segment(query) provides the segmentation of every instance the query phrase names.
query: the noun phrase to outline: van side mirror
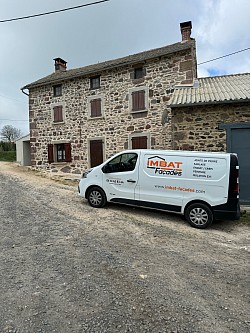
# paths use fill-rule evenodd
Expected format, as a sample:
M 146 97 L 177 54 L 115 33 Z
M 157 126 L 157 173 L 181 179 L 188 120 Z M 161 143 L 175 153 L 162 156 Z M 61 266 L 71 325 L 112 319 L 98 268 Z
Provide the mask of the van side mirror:
M 105 173 L 110 173 L 111 172 L 111 168 L 109 164 L 107 164 L 102 167 L 102 172 Z

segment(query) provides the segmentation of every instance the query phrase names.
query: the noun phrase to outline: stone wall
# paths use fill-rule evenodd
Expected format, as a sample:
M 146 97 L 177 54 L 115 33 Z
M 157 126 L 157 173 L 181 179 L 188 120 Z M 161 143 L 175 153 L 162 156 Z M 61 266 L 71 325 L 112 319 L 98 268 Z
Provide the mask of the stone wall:
M 132 65 L 114 69 L 100 73 L 101 77 L 101 88 L 90 91 L 89 77 L 77 78 L 62 82 L 62 96 L 53 97 L 53 85 L 47 85 L 30 89 L 30 98 L 29 102 L 31 157 L 33 167 L 48 170 L 79 173 L 89 166 L 88 140 L 99 137 L 104 140 L 105 153 L 104 160 L 115 153 L 128 148 L 129 144 L 129 135 L 137 133 L 150 133 L 150 148 L 157 149 L 170 148 L 172 139 L 171 128 L 171 110 L 167 104 L 171 97 L 175 85 L 187 82 L 192 82 L 196 72 L 196 65 L 195 52 L 193 48 L 167 56 L 147 61 L 142 64 L 146 71 L 146 75 L 141 79 L 135 80 L 131 78 Z M 48 163 L 48 144 L 61 140 L 65 140 L 71 143 L 72 163 Z M 129 109 L 129 89 L 141 86 L 147 87 L 149 104 L 147 112 L 143 113 L 132 114 Z M 104 117 L 90 119 L 88 115 L 88 102 L 90 96 L 103 96 Z M 63 105 L 65 120 L 63 124 L 56 124 L 52 122 L 52 107 L 55 103 Z
M 250 122 L 250 103 L 245 103 L 237 104 L 229 103 L 224 105 L 200 106 L 192 107 L 172 108 L 172 149 L 182 150 L 215 151 L 215 152 L 222 151 L 226 152 L 226 130 L 220 130 L 218 125 L 229 123 L 239 123 Z

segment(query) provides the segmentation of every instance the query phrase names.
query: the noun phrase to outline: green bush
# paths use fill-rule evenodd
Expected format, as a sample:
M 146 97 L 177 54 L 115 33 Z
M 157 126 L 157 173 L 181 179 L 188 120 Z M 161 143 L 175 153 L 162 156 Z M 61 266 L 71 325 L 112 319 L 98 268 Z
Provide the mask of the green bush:
M 0 151 L 12 151 L 16 150 L 16 147 L 15 143 L 11 142 L 0 141 Z
M 245 211 L 241 213 L 241 217 L 240 218 L 239 223 L 246 225 L 250 227 L 250 212 L 245 212 Z
M 14 151 L 0 151 L 0 161 L 3 161 L 12 162 L 16 161 L 16 152 Z

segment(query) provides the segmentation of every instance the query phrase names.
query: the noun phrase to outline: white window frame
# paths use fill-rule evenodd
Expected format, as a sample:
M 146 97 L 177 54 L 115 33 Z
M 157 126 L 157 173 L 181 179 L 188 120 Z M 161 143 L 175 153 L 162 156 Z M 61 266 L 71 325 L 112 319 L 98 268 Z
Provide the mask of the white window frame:
M 140 87 L 130 88 L 129 91 L 129 109 L 130 113 L 136 113 L 147 112 L 149 109 L 149 90 L 148 86 L 138 86 Z M 143 110 L 133 111 L 132 108 L 133 107 L 132 102 L 132 93 L 139 91 L 145 91 L 145 109 Z
M 100 119 L 104 118 L 104 96 L 102 95 L 94 95 L 87 97 L 88 109 L 88 119 Z M 95 117 L 91 117 L 91 102 L 92 100 L 96 100 L 97 99 L 101 99 L 101 116 Z

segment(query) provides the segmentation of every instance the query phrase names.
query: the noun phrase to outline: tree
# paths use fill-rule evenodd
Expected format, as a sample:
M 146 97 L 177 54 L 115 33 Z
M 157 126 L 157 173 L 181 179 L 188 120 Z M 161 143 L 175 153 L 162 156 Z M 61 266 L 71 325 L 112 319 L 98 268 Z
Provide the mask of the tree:
M 3 140 L 10 142 L 14 142 L 16 140 L 21 137 L 22 134 L 20 129 L 18 129 L 10 125 L 5 125 L 0 132 L 0 134 Z

